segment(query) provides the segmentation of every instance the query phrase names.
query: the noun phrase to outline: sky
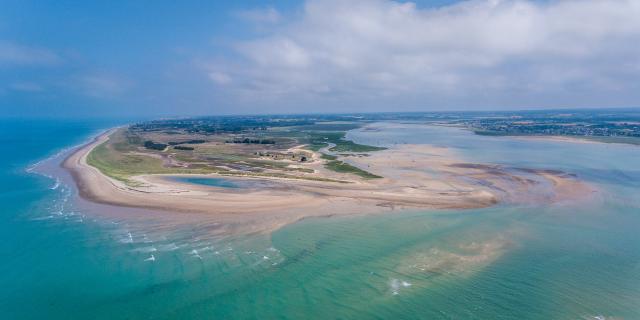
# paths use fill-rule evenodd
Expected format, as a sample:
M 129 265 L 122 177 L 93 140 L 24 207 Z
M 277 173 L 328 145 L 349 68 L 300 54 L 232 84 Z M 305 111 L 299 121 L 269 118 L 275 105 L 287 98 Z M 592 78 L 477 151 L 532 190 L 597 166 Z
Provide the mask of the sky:
M 497 110 L 603 107 L 640 107 L 640 1 L 636 0 L 453 0 L 393 1 L 389 0 L 221 1 L 60 1 L 0 0 L 0 116 L 18 117 L 121 116 L 175 116 L 233 114 L 407 111 Z

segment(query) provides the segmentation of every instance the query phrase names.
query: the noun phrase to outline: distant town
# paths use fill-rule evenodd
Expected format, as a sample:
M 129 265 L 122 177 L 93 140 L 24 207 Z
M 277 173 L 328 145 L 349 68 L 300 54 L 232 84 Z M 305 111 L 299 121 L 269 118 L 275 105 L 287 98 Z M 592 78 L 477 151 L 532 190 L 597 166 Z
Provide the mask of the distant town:
M 473 130 L 478 134 L 491 135 L 537 135 L 562 136 L 609 137 L 640 138 L 640 112 L 632 110 L 618 112 L 590 110 L 568 112 L 554 111 L 522 112 L 488 115 L 479 115 L 474 117 L 453 122 L 463 125 Z
M 493 112 L 437 112 L 415 113 L 373 113 L 351 114 L 326 114 L 250 116 L 233 116 L 209 117 L 190 119 L 171 119 L 159 120 L 133 125 L 132 129 L 142 131 L 150 131 L 169 128 L 185 130 L 192 133 L 210 134 L 223 133 L 241 133 L 254 132 L 276 127 L 305 126 L 312 128 L 315 123 L 323 121 L 322 130 L 335 129 L 342 130 L 355 128 L 359 125 L 348 126 L 348 124 L 363 123 L 379 121 L 400 121 L 429 123 L 435 125 L 464 127 L 480 135 L 513 136 L 567 136 L 578 137 L 605 142 L 618 142 L 640 144 L 640 109 L 585 109 L 579 110 L 497 111 Z M 327 121 L 336 121 L 336 128 L 328 128 Z M 263 141 L 257 142 L 241 140 L 234 143 L 267 143 Z

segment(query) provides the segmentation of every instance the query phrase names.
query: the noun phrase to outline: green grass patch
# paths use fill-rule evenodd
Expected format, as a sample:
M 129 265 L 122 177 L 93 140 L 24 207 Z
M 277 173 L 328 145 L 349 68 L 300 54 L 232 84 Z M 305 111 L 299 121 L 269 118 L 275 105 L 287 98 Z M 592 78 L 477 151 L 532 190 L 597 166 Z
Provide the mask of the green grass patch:
M 336 160 L 337 158 L 336 156 L 323 153 L 321 153 L 321 159 L 328 160 Z
M 336 172 L 345 173 L 349 173 L 354 174 L 366 179 L 373 179 L 382 178 L 382 177 L 371 173 L 351 165 L 342 161 L 337 160 L 333 160 L 326 163 L 325 166 L 328 169 Z
M 345 140 L 346 132 L 307 132 L 307 137 L 301 139 L 306 142 L 308 150 L 317 151 L 325 147 L 330 143 L 336 145 L 329 149 L 331 152 L 371 152 L 384 150 L 387 148 L 359 144 L 349 140 Z
M 334 180 L 317 177 L 295 177 L 287 173 L 299 172 L 314 173 L 313 169 L 296 167 L 290 167 L 289 163 L 260 159 L 255 156 L 256 151 L 285 152 L 287 148 L 306 143 L 308 149 L 316 151 L 334 144 L 331 150 L 348 153 L 359 153 L 383 150 L 383 148 L 358 144 L 345 139 L 345 131 L 354 127 L 352 123 L 325 123 L 321 125 L 292 127 L 261 131 L 254 135 L 262 138 L 277 141 L 277 145 L 261 145 L 253 148 L 247 144 L 240 145 L 201 144 L 202 138 L 187 135 L 182 139 L 176 135 L 168 139 L 156 133 L 139 132 L 124 128 L 118 130 L 111 135 L 109 141 L 95 147 L 87 156 L 87 163 L 101 171 L 105 175 L 133 186 L 132 176 L 147 174 L 175 174 L 220 173 L 244 175 L 259 175 L 288 178 L 327 181 Z M 338 160 L 338 157 L 330 154 L 321 154 L 322 159 L 328 161 L 327 168 L 339 172 L 355 174 L 368 179 L 380 177 Z M 174 146 L 164 152 L 144 147 L 144 142 L 151 141 L 165 144 L 182 141 L 188 138 L 187 142 L 194 142 L 185 148 Z M 237 134 L 211 135 L 208 140 L 218 142 L 236 138 Z M 254 171 L 244 173 L 232 171 L 228 172 L 220 166 L 240 167 L 250 167 L 245 171 Z M 188 164 L 189 168 L 174 166 L 166 166 L 165 162 L 175 160 Z M 281 173 L 263 171 L 281 171 Z M 174 156 L 173 160 L 167 156 Z M 342 131 L 330 131 L 339 129 Z M 323 129 L 328 131 L 317 131 Z
M 358 144 L 353 142 L 349 140 L 339 140 L 334 147 L 328 149 L 333 152 L 369 152 L 385 150 L 387 148 Z
M 311 143 L 306 146 L 306 149 L 317 152 L 318 151 L 323 148 L 327 147 L 329 145 L 325 143 Z
M 112 178 L 123 182 L 129 185 L 134 185 L 130 178 L 131 176 L 143 174 L 189 173 L 206 173 L 217 172 L 217 170 L 210 168 L 187 169 L 181 168 L 168 168 L 163 166 L 162 160 L 150 156 L 129 153 L 132 147 L 121 141 L 122 136 L 118 131 L 112 135 L 110 140 L 95 147 L 87 156 L 87 164 L 100 170 L 103 174 Z

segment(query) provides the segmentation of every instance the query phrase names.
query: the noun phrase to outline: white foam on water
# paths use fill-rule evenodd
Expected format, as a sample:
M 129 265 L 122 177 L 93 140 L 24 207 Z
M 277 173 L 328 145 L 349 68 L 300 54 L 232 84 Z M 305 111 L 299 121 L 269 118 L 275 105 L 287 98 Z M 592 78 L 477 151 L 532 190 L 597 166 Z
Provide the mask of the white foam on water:
M 587 316 L 583 318 L 586 319 L 603 320 L 607 320 L 612 319 L 610 320 L 616 319 L 620 319 L 622 318 L 607 316 L 601 315 L 597 315 L 595 316 Z
M 406 281 L 402 281 L 398 279 L 394 278 L 390 280 L 389 285 L 393 295 L 397 295 L 399 294 L 401 289 L 406 288 L 411 286 L 412 284 Z
M 54 184 L 50 188 L 50 190 L 54 190 L 58 189 L 59 186 L 60 188 L 60 179 L 58 178 L 56 178 L 56 180 Z
M 201 260 L 202 260 L 202 256 L 200 256 L 200 255 L 198 251 L 199 250 L 193 249 L 190 253 L 192 256 Z
M 69 148 L 64 148 L 59 151 L 56 153 L 44 159 L 38 161 L 26 167 L 25 171 L 29 173 L 37 173 L 43 176 L 47 177 L 52 178 L 51 176 L 41 172 L 36 172 L 36 169 L 45 163 L 56 159 L 75 147 L 67 147 Z
M 36 221 L 49 220 L 55 218 L 55 216 L 51 215 L 46 216 L 33 218 L 32 218 L 29 220 Z
M 143 234 L 143 238 L 142 242 L 147 243 L 153 243 L 153 240 L 149 239 L 146 234 Z
M 140 252 L 147 253 L 159 251 L 153 246 L 148 246 L 146 247 L 137 248 L 130 251 L 136 252 Z
M 128 232 L 126 238 L 120 240 L 121 243 L 133 243 L 133 237 L 131 233 L 132 232 Z
M 143 261 L 148 261 L 152 262 L 156 260 L 154 255 L 152 253 L 151 256 Z
M 159 251 L 173 251 L 178 249 L 181 248 L 174 243 L 168 243 L 170 244 L 159 245 L 158 248 Z

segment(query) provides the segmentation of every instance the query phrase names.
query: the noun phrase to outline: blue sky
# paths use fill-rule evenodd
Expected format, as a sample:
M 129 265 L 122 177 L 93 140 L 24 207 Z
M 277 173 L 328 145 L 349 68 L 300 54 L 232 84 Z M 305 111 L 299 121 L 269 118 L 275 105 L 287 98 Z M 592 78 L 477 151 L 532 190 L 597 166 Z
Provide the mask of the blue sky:
M 402 2 L 385 0 L 233 1 L 164 1 L 119 1 L 103 2 L 3 0 L 0 15 L 0 116 L 159 116 L 221 114 L 459 110 L 600 107 L 636 107 L 640 98 L 640 2 L 631 0 L 583 0 L 545 1 L 495 0 Z

